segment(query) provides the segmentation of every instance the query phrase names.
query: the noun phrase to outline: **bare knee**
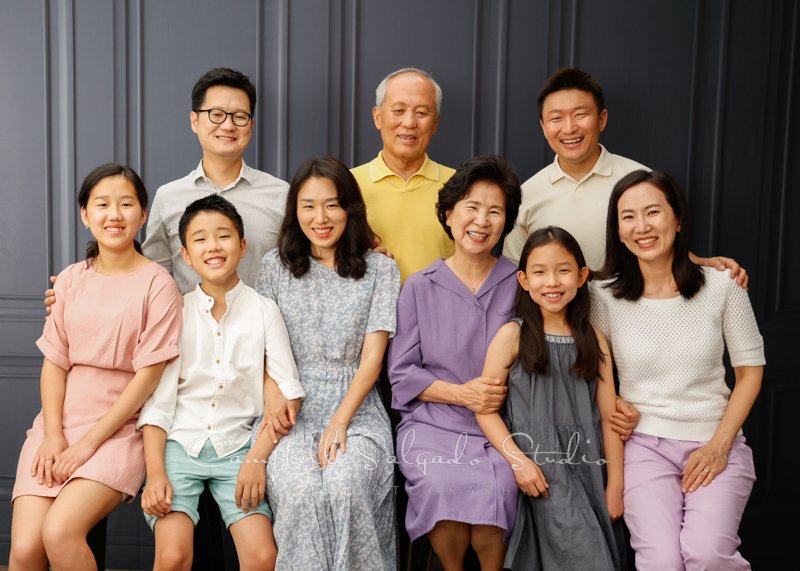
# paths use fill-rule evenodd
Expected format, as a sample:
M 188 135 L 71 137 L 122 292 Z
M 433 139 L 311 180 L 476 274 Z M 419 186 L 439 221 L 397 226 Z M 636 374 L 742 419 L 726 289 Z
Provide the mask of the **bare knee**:
M 190 545 L 188 549 L 184 546 L 179 544 L 171 544 L 163 546 L 158 546 L 155 554 L 154 571 L 188 571 L 191 567 L 193 556 L 193 551 Z
M 79 529 L 75 529 L 70 523 L 60 518 L 46 517 L 42 530 L 42 539 L 47 557 L 53 567 L 61 566 L 62 562 L 68 563 L 74 561 L 76 553 L 89 549 L 86 540 L 86 533 Z
M 239 556 L 241 571 L 259 570 L 274 571 L 276 565 L 277 551 L 274 545 L 264 545 L 260 546 L 254 546 L 245 553 L 240 553 Z
M 42 569 L 47 569 L 47 557 L 40 533 L 23 536 L 17 535 L 12 538 L 9 560 L 9 569 L 12 571 Z

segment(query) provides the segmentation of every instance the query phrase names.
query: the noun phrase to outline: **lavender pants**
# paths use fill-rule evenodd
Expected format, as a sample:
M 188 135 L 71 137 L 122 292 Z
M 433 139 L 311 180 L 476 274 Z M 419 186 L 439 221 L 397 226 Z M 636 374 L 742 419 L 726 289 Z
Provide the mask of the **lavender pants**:
M 737 550 L 740 543 L 738 528 L 755 479 L 752 452 L 741 435 L 736 438 L 730 451 L 726 469 L 708 486 L 686 494 L 681 491 L 682 472 L 690 453 L 706 442 L 674 440 L 634 432 L 624 448 L 624 518 L 631 535 L 631 544 L 636 553 L 636 566 L 639 571 L 750 570 L 750 565 Z

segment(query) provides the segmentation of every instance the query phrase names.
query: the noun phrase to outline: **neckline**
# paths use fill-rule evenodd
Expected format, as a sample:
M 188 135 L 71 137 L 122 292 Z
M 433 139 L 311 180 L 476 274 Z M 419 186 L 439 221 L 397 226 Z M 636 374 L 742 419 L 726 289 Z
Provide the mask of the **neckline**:
M 88 268 L 94 275 L 101 276 L 107 278 L 114 278 L 118 277 L 131 276 L 145 269 L 150 267 L 156 263 L 151 260 L 146 263 L 135 269 L 129 272 L 122 273 L 108 274 L 98 271 L 91 262 L 88 266 Z

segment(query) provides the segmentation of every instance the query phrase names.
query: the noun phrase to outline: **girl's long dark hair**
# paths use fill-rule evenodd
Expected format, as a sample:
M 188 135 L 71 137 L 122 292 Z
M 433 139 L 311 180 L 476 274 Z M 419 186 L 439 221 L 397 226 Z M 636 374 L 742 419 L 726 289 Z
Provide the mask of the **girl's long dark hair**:
M 676 233 L 673 250 L 672 274 L 682 298 L 691 299 L 705 284 L 705 277 L 701 268 L 693 263 L 689 257 L 690 218 L 685 197 L 678 184 L 672 177 L 661 171 L 636 170 L 630 173 L 618 181 L 613 190 L 608 204 L 606 232 L 606 262 L 598 277 L 612 279 L 605 287 L 610 288 L 614 297 L 634 301 L 641 297 L 644 289 L 644 281 L 637 258 L 619 239 L 619 227 L 618 204 L 624 192 L 636 185 L 646 183 L 653 185 L 663 193 L 675 216 L 680 222 L 680 231 Z
M 585 281 L 578 289 L 575 297 L 567 306 L 567 321 L 572 333 L 577 352 L 575 361 L 571 368 L 578 376 L 587 380 L 593 380 L 599 376 L 600 364 L 606 359 L 600 348 L 596 333 L 589 320 L 591 303 L 588 286 Z M 549 365 L 549 354 L 546 341 L 541 310 L 531 297 L 529 292 L 519 286 L 516 301 L 516 315 L 523 321 L 520 333 L 518 357 L 525 371 L 529 373 L 546 373 Z M 565 249 L 576 261 L 579 269 L 586 267 L 585 258 L 575 238 L 567 231 L 559 227 L 551 226 L 534 231 L 526 241 L 520 256 L 519 271 L 526 272 L 528 257 L 535 248 L 554 243 Z
M 300 166 L 291 181 L 286 203 L 285 215 L 281 227 L 277 244 L 279 257 L 283 265 L 297 278 L 302 277 L 310 269 L 311 244 L 299 225 L 297 218 L 297 202 L 299 191 L 308 179 L 312 177 L 329 179 L 334 184 L 337 190 L 339 204 L 348 214 L 346 227 L 336 247 L 335 258 L 335 268 L 340 277 L 359 279 L 366 274 L 367 265 L 363 255 L 379 241 L 367 222 L 365 204 L 357 182 L 347 167 L 335 158 L 328 156 L 320 156 L 308 160 Z
M 105 178 L 117 176 L 122 176 L 130 182 L 135 190 L 137 199 L 143 211 L 148 208 L 148 195 L 145 185 L 135 170 L 128 166 L 116 163 L 107 163 L 97 167 L 86 176 L 80 188 L 78 195 L 78 203 L 81 208 L 87 207 L 92 190 Z M 96 240 L 91 240 L 87 245 L 85 256 L 87 267 L 99 253 L 99 247 Z M 134 240 L 134 248 L 139 254 L 143 254 L 141 246 L 138 240 Z

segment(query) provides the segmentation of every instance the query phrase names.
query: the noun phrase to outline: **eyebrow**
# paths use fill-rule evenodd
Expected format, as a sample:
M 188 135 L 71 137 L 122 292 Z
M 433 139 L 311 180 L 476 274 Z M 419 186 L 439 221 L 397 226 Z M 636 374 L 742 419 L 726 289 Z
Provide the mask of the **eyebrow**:
M 96 196 L 91 199 L 94 200 L 98 200 L 102 199 L 103 200 L 110 200 L 110 195 L 102 195 L 100 196 Z M 132 195 L 124 195 L 119 198 L 123 199 L 132 199 L 136 198 Z
M 661 204 L 655 203 L 643 207 L 639 210 L 644 210 L 655 207 L 661 208 L 664 206 Z M 620 211 L 620 213 L 631 212 L 633 212 L 637 209 L 628 208 L 630 209 L 624 209 Z
M 340 201 L 338 197 L 330 197 L 332 198 L 327 198 L 322 201 L 326 203 L 331 202 L 337 201 L 336 202 Z M 300 202 L 304 202 L 311 203 L 315 202 L 315 200 L 310 198 L 299 198 Z
M 560 108 L 548 110 L 546 114 L 549 115 L 555 113 L 563 113 L 569 111 L 578 111 L 591 110 L 591 105 L 580 105 L 572 108 L 562 109 Z

